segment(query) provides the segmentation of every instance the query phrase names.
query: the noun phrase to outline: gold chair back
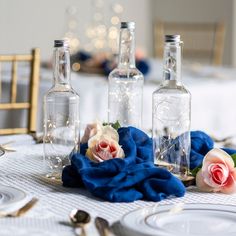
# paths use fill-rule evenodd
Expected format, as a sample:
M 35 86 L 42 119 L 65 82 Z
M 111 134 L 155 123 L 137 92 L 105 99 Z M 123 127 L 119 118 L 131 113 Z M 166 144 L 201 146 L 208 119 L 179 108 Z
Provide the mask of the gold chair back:
M 164 35 L 169 34 L 179 34 L 184 43 L 183 51 L 184 59 L 188 59 L 199 62 L 203 61 L 215 65 L 221 65 L 223 56 L 224 46 L 225 31 L 225 27 L 223 23 L 184 23 L 156 21 L 154 28 L 154 35 L 155 57 L 163 57 L 163 43 Z
M 39 79 L 40 61 L 40 50 L 37 48 L 33 49 L 31 54 L 27 55 L 0 55 L 0 64 L 7 63 L 11 63 L 11 69 L 10 94 L 10 101 L 5 103 L 0 102 L 0 110 L 28 110 L 28 114 L 27 127 L 11 128 L 0 128 L 0 135 L 5 134 L 15 134 L 35 132 L 36 130 L 36 120 L 38 100 Z M 17 77 L 18 63 L 22 62 L 26 62 L 30 64 L 30 71 L 29 96 L 27 102 L 17 102 Z M 1 85 L 1 80 L 0 83 Z

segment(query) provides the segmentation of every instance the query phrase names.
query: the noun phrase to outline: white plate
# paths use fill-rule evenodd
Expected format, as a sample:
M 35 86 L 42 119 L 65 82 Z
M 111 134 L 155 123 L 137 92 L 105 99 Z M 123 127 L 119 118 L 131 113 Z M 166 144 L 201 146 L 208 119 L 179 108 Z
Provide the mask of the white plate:
M 152 235 L 165 236 L 211 236 L 209 235 L 220 236 L 224 235 L 231 236 L 236 236 L 236 207 L 227 205 L 205 204 L 180 204 L 178 205 L 167 205 L 150 207 L 138 209 L 123 216 L 121 220 L 121 224 L 125 229 L 129 231 L 130 235 L 143 235 L 148 236 Z
M 10 212 L 16 210 L 25 204 L 29 199 L 29 198 L 25 192 L 17 188 L 8 186 L 0 185 L 0 211 L 3 212 Z

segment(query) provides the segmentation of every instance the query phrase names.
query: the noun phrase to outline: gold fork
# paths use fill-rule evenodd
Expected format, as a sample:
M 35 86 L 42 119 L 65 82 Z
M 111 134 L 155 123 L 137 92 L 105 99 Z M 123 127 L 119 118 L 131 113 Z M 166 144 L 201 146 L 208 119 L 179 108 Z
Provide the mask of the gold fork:
M 0 217 L 19 217 L 21 216 L 30 210 L 38 201 L 38 199 L 34 197 L 35 198 L 33 198 L 22 207 L 19 209 L 13 212 L 9 213 L 0 212 Z

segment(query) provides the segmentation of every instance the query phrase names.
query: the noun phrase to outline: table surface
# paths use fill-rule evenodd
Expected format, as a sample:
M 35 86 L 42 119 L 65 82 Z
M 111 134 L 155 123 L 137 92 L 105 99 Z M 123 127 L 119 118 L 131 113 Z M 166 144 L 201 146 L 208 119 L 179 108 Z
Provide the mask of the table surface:
M 117 222 L 126 213 L 141 207 L 153 206 L 157 204 L 196 203 L 208 203 L 232 205 L 236 206 L 236 195 L 228 195 L 217 193 L 202 193 L 193 187 L 188 189 L 186 195 L 181 198 L 170 198 L 159 203 L 142 201 L 138 201 L 131 203 L 110 203 L 94 197 L 90 193 L 84 189 L 64 188 L 61 183 L 51 182 L 43 176 L 43 148 L 42 144 L 35 144 L 31 136 L 25 135 L 14 135 L 9 136 L 0 136 L 0 144 L 10 141 L 15 141 L 11 146 L 16 152 L 9 152 L 0 157 L 0 181 L 1 185 L 13 186 L 21 189 L 30 195 L 37 197 L 39 201 L 36 206 L 25 215 L 18 218 L 0 218 L 0 236 L 11 235 L 17 236 L 20 235 L 43 236 L 75 235 L 73 229 L 69 224 L 69 220 L 68 215 L 72 209 L 77 208 L 90 212 L 93 216 L 98 215 L 105 218 L 111 223 Z M 94 225 L 91 224 L 87 226 L 88 235 L 96 236 Z M 119 234 L 124 236 L 125 234 Z

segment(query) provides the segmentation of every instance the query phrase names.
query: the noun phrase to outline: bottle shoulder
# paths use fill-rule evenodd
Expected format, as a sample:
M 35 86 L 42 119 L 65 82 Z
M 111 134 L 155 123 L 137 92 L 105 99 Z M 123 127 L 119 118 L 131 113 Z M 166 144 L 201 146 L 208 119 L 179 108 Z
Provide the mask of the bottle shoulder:
M 66 97 L 64 96 L 73 97 L 71 96 L 79 97 L 79 95 L 72 87 L 68 86 L 53 86 L 53 87 L 49 89 L 45 95 L 45 97 L 51 97 L 53 96 L 58 97 L 62 96 Z
M 128 80 L 144 80 L 144 77 L 142 73 L 136 68 L 120 68 L 118 67 L 111 71 L 108 77 L 109 80 L 123 80 L 121 79 Z
M 191 96 L 191 94 L 187 88 L 182 83 L 174 81 L 164 81 L 154 92 L 154 94 L 163 94 L 167 93 L 172 94 L 185 94 Z

